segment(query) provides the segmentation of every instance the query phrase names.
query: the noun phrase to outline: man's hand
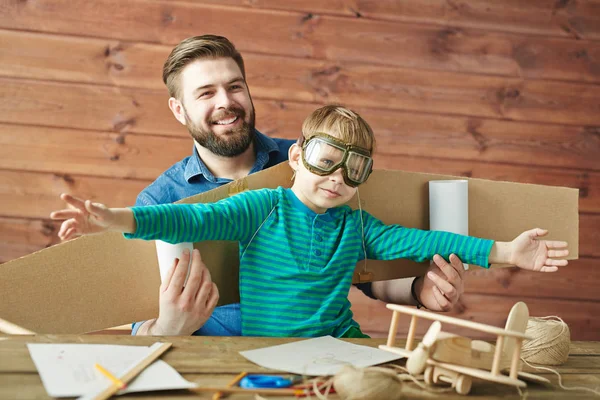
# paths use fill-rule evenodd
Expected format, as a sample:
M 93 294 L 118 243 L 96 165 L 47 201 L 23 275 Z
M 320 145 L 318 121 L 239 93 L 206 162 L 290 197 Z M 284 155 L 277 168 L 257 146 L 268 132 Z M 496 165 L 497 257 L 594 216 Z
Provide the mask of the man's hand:
M 425 276 L 419 278 L 415 284 L 415 291 L 420 302 L 428 309 L 432 311 L 450 311 L 464 292 L 464 265 L 456 255 L 452 254 L 450 257 L 450 264 L 445 261 L 441 256 L 435 255 L 433 260 L 434 262 L 427 270 Z
M 217 286 L 212 282 L 210 273 L 202 261 L 199 250 L 193 250 L 189 276 L 186 284 L 185 280 L 190 257 L 188 249 L 184 251 L 180 260 L 175 259 L 173 267 L 170 269 L 160 287 L 159 316 L 156 320 L 148 321 L 141 326 L 138 335 L 190 335 L 204 325 L 212 313 L 217 304 L 219 297 Z

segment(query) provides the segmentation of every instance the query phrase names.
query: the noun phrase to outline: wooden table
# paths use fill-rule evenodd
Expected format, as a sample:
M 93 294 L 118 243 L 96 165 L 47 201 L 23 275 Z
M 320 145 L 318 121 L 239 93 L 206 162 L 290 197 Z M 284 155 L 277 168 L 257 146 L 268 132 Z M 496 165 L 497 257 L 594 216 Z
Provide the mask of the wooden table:
M 26 343 L 78 343 L 101 344 L 142 345 L 148 346 L 157 341 L 173 342 L 173 347 L 162 358 L 184 376 L 187 380 L 211 386 L 224 386 L 239 372 L 259 373 L 266 371 L 242 357 L 238 352 L 273 345 L 287 343 L 296 339 L 209 337 L 136 337 L 116 335 L 39 335 L 35 336 L 0 336 L 7 339 L 0 340 L 0 399 L 49 399 L 26 347 Z M 571 353 L 567 363 L 557 368 L 563 377 L 563 381 L 566 386 L 582 386 L 590 388 L 600 387 L 600 342 L 574 342 L 571 346 Z M 520 398 L 514 388 L 478 381 L 474 381 L 471 393 L 468 397 L 458 395 L 453 392 L 436 395 L 424 392 L 411 385 L 405 390 L 411 398 L 480 399 Z M 577 399 L 600 398 L 588 392 L 573 391 L 567 392 L 558 387 L 556 376 L 550 373 L 539 373 L 549 378 L 553 383 L 552 387 L 530 384 L 528 388 L 529 399 Z M 169 392 L 149 392 L 120 396 L 121 399 L 149 399 L 153 398 L 168 399 L 212 398 L 212 393 L 199 394 L 186 391 L 171 391 Z M 384 343 L 384 339 L 350 339 L 352 343 L 374 346 Z M 237 399 L 254 399 L 251 395 L 237 394 L 228 398 Z M 272 399 L 289 399 L 293 397 L 268 397 Z M 338 396 L 330 396 L 332 400 Z

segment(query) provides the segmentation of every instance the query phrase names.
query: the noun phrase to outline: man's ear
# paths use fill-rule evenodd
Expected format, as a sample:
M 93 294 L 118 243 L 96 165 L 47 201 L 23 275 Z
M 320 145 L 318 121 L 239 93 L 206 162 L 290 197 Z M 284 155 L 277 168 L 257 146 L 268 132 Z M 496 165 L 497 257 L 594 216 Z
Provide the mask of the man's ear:
M 181 124 L 186 125 L 185 112 L 185 111 L 181 102 L 177 99 L 173 97 L 169 97 L 168 104 L 170 109 L 175 117 Z
M 302 148 L 295 143 L 289 148 L 288 152 L 289 166 L 295 171 L 297 171 L 299 167 L 300 160 L 302 149 Z

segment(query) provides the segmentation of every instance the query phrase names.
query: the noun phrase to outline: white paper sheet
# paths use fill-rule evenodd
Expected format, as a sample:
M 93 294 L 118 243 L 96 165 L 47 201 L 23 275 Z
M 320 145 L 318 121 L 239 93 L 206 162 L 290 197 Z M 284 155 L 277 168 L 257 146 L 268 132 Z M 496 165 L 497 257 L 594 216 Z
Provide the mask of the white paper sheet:
M 352 365 L 358 367 L 366 367 L 388 362 L 401 358 L 401 356 L 371 347 L 353 344 L 328 336 L 316 338 L 254 350 L 243 351 L 239 353 L 249 360 L 263 367 L 303 375 L 333 375 L 345 365 Z
M 463 235 L 468 235 L 468 180 L 439 180 L 429 182 L 429 200 L 430 222 L 430 230 L 435 231 L 443 231 L 455 233 Z M 464 270 L 468 269 L 468 265 L 464 263 Z
M 148 355 L 155 347 L 114 345 L 84 344 L 28 344 L 28 349 L 46 390 L 49 396 L 56 397 L 73 397 L 80 396 L 101 390 L 110 385 L 111 381 L 95 369 L 94 365 L 98 363 L 117 377 L 121 376 L 135 364 Z M 186 380 L 173 368 L 161 360 L 157 360 L 146 369 L 120 393 L 136 392 L 158 390 L 168 390 L 192 388 L 197 385 Z
M 187 242 L 172 244 L 162 241 L 155 241 L 157 252 L 161 281 L 164 281 L 166 275 L 174 263 L 174 259 L 177 258 L 181 259 L 184 249 L 188 249 L 190 252 L 190 256 L 193 249 L 193 243 Z M 189 275 L 189 264 L 188 267 L 188 271 L 184 282 L 187 282 L 187 278 Z M 190 264 L 191 262 L 191 255 L 190 257 Z

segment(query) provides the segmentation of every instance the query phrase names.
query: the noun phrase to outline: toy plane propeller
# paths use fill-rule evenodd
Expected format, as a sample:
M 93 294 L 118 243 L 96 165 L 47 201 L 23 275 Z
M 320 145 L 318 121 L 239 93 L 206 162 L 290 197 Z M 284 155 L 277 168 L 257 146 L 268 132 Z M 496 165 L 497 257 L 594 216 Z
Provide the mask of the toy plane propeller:
M 427 361 L 431 353 L 436 341 L 436 339 L 441 330 L 441 323 L 438 321 L 434 321 L 429 328 L 422 341 L 407 359 L 406 367 L 411 375 L 420 375 L 425 369 Z

